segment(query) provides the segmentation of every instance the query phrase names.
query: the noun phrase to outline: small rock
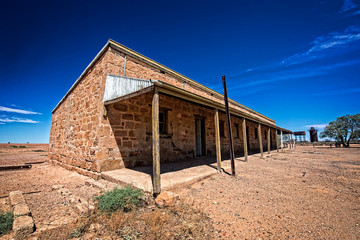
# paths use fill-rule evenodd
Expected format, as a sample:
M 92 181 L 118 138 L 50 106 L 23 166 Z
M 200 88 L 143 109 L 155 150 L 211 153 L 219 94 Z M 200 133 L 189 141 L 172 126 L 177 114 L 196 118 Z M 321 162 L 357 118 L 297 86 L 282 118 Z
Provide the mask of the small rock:
M 94 223 L 90 225 L 89 230 L 91 232 L 97 232 L 101 227 L 101 225 L 97 223 Z
M 54 190 L 58 190 L 65 187 L 62 185 L 54 185 L 50 188 L 54 191 Z
M 165 191 L 158 195 L 156 199 L 155 200 L 156 205 L 160 207 L 168 206 L 172 204 L 177 200 L 179 199 L 179 195 L 178 195 L 174 193 L 169 191 Z
M 215 200 L 213 203 L 214 204 L 218 204 Z
M 84 216 L 88 214 L 89 213 L 89 209 L 83 204 L 82 203 L 78 203 L 77 205 L 76 203 L 75 210 L 80 216 Z

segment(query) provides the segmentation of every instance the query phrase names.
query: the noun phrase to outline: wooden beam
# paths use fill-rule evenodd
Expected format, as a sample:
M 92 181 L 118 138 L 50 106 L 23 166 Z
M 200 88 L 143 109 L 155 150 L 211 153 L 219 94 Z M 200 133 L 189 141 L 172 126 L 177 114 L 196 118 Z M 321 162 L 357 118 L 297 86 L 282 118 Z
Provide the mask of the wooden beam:
M 278 153 L 279 151 L 278 137 L 278 131 L 279 130 L 275 129 L 275 135 L 276 147 Z
M 281 129 L 280 132 L 281 137 L 280 141 L 281 151 L 283 151 L 283 133 Z
M 270 128 L 268 128 L 267 135 L 268 150 L 268 154 L 270 154 L 271 148 L 271 139 Z
M 155 86 L 152 102 L 152 146 L 153 168 L 153 176 L 152 174 L 153 182 L 153 190 L 155 196 L 161 192 L 160 173 L 160 151 L 159 130 L 159 97 L 158 90 Z
M 258 135 L 259 143 L 261 158 L 263 158 L 263 151 L 262 138 L 261 129 L 261 125 L 259 122 L 258 127 Z
M 219 119 L 219 114 L 218 109 L 215 109 L 214 119 L 215 125 L 215 132 L 216 150 L 217 168 L 218 172 L 221 172 L 221 147 L 220 136 Z
M 247 139 L 246 126 L 246 122 L 245 118 L 243 118 L 242 123 L 242 127 L 243 139 L 244 155 L 245 161 L 249 160 L 248 159 L 248 152 Z

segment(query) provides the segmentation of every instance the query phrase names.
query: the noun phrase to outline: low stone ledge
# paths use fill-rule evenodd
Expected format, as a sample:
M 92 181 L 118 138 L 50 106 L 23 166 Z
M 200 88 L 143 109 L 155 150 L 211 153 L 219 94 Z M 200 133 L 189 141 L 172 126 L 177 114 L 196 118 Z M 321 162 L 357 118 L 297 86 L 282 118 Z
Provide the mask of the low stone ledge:
M 19 239 L 23 239 L 27 238 L 30 234 L 34 232 L 35 228 L 35 226 L 32 216 L 31 218 L 31 213 L 30 209 L 26 203 L 22 193 L 21 191 L 14 191 L 9 193 L 9 197 L 11 206 L 12 206 L 15 219 L 13 223 L 13 239 L 17 240 Z
M 91 178 L 95 180 L 97 180 L 101 179 L 101 173 L 91 171 L 81 168 L 71 165 L 64 163 L 63 162 L 52 159 L 51 162 L 52 164 L 56 166 L 60 166 L 70 171 L 75 171 L 80 174 Z

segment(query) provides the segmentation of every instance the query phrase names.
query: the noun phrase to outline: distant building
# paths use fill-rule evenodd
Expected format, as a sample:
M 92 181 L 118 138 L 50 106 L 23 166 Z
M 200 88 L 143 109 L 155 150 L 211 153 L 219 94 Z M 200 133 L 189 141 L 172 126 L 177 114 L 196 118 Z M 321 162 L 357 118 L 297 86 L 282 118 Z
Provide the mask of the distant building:
M 297 131 L 293 132 L 295 139 L 296 142 L 305 142 L 306 140 L 306 132 L 304 131 Z

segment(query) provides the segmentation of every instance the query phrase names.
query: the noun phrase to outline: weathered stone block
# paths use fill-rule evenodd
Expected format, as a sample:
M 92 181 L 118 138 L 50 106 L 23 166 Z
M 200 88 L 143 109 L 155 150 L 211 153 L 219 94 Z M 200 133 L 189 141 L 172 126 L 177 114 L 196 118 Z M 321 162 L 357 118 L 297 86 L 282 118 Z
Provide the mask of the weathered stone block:
M 29 208 L 27 204 L 25 203 L 21 203 L 16 205 L 15 205 L 13 213 L 15 217 L 24 216 L 30 216 L 30 212 L 31 213 Z
M 133 120 L 133 114 L 122 114 L 122 119 L 125 120 Z
M 21 216 L 16 218 L 13 224 L 13 237 L 15 240 L 28 238 L 27 237 L 27 236 L 34 232 L 35 225 L 33 220 L 32 217 L 28 216 Z
M 9 193 L 9 197 L 11 206 L 13 207 L 19 204 L 25 204 L 25 200 L 23 196 L 21 191 L 14 191 Z

